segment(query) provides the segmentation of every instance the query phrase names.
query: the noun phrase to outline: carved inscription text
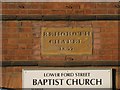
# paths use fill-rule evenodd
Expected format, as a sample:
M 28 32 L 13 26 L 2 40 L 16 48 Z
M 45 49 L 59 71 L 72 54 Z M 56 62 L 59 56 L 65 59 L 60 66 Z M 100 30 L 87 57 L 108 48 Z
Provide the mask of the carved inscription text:
M 65 27 L 63 28 L 42 28 L 41 43 L 42 48 L 41 51 L 42 49 L 42 54 L 45 55 L 74 55 L 87 54 L 91 54 L 92 52 L 92 29 L 90 28 L 81 28 L 79 27 L 75 28 Z

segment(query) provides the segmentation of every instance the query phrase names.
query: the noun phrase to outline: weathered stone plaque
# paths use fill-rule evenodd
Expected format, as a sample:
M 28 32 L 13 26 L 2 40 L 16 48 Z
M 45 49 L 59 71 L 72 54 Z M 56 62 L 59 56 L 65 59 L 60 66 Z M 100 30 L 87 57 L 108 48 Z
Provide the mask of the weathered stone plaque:
M 81 28 L 81 27 L 72 28 L 70 27 L 61 27 L 63 28 L 59 27 L 57 28 L 47 27 L 49 28 L 42 28 L 41 43 L 41 48 L 42 52 L 41 50 L 42 55 L 77 55 L 88 54 L 92 54 L 92 28 L 86 27 Z

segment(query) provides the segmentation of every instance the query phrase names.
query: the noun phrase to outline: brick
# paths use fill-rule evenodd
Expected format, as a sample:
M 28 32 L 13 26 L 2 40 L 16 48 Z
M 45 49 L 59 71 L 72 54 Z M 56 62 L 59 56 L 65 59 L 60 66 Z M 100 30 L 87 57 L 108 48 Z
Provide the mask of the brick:
M 93 11 L 93 14 L 108 14 L 107 9 L 102 9 L 104 10 L 98 9 L 97 9 Z
M 112 60 L 112 56 L 101 56 L 99 57 L 103 60 Z
M 47 15 L 65 15 L 66 14 L 66 10 L 50 10 L 46 9 L 48 10 L 44 10 L 43 9 L 42 14 Z
M 64 27 L 68 26 L 68 22 L 62 21 L 53 21 L 55 22 L 50 21 L 47 21 L 43 22 L 43 27 Z
M 100 56 L 96 56 L 98 55 L 94 56 L 88 56 L 88 60 L 101 60 Z
M 34 38 L 40 38 L 41 36 L 41 28 L 34 28 L 33 33 L 34 34 L 32 34 Z
M 113 38 L 118 36 L 118 33 L 116 32 L 112 32 L 114 33 L 101 33 L 101 37 L 104 37 L 111 38 L 109 37 Z
M 9 50 L 5 50 L 7 51 L 7 55 L 11 56 L 16 54 L 16 50 L 14 49 L 7 49 Z
M 9 37 L 8 42 L 8 44 L 17 44 L 18 43 L 18 39 L 12 38 L 11 40 Z
M 102 45 L 102 47 L 101 45 L 102 49 L 118 49 L 118 45 L 117 44 L 115 45 Z
M 83 9 L 84 7 L 84 3 L 76 2 L 78 3 L 74 2 L 69 2 L 71 3 L 66 3 L 66 9 Z
M 71 9 L 73 10 L 69 9 L 67 11 L 66 9 L 66 14 L 70 15 L 74 15 L 75 14 L 75 10 Z
M 95 9 L 96 7 L 96 3 L 85 3 L 84 8 L 87 9 Z
M 10 27 L 14 28 L 17 27 L 18 22 L 14 21 L 4 21 L 6 22 L 3 21 L 2 23 L 3 27 Z
M 37 27 L 42 27 L 44 22 L 42 21 L 32 21 L 31 24 L 32 22 L 33 29 Z
M 19 14 L 19 10 L 4 10 L 3 8 L 2 13 L 3 14 L 7 14 L 12 15 Z
M 100 33 L 101 32 L 101 28 L 93 28 L 93 32 L 96 33 Z
M 93 10 L 89 9 L 85 9 L 84 11 L 84 15 L 86 15 L 91 14 L 89 15 L 93 14 Z
M 87 60 L 87 56 L 76 56 L 68 55 L 70 56 L 65 56 L 65 60 L 69 62 L 70 61 L 74 61 L 83 60 Z
M 30 33 L 19 33 L 19 38 L 32 38 L 34 36 Z
M 28 26 L 21 28 L 19 28 L 19 32 L 26 32 L 24 33 L 28 32 L 28 33 L 32 32 L 32 28 Z
M 39 27 L 34 27 L 33 29 L 32 27 L 32 32 L 33 34 L 37 34 L 38 32 L 38 34 L 41 33 L 42 26 L 41 28 Z
M 79 14 L 77 15 L 83 15 L 84 14 L 84 10 L 75 10 L 75 15 Z
M 81 25 L 77 25 L 76 22 L 76 21 L 70 21 L 65 23 L 68 25 L 66 26 L 74 28 L 75 27 L 79 27 Z
M 89 21 L 78 21 L 80 22 L 75 22 L 76 26 L 83 27 L 92 27 L 92 22 L 91 21 L 87 22 Z
M 43 9 L 66 9 L 66 3 L 58 2 L 52 2 L 54 3 L 49 2 L 47 3 L 43 3 Z
M 28 50 L 18 49 L 17 51 L 16 49 L 16 54 L 20 56 L 32 55 L 30 54 L 32 54 L 32 50 Z
M 108 7 L 107 3 L 96 3 L 96 9 L 104 9 L 108 8 Z
M 14 57 L 16 61 L 19 60 L 23 60 L 24 61 L 28 60 L 28 56 L 21 56 L 21 53 L 19 57 L 18 55 Z
M 33 2 L 28 2 L 30 3 L 26 3 L 24 9 L 35 9 L 33 10 L 39 9 L 43 9 L 43 3 Z
M 101 44 L 108 45 L 113 45 L 118 44 L 118 40 L 114 39 L 110 38 L 112 39 L 103 39 L 101 40 Z
M 28 4 L 24 3 L 15 3 L 15 9 L 17 9 L 22 10 L 27 8 L 26 5 Z
M 118 55 L 114 56 L 112 56 L 112 60 L 118 60 Z
M 8 67 L 10 68 L 7 67 L 2 69 L 4 70 L 2 71 L 6 71 L 3 73 L 7 73 L 5 72 L 9 73 L 22 72 L 22 68 L 20 67 Z
M 119 53 L 119 51 L 115 49 L 113 49 L 112 52 L 113 55 L 118 55 Z
M 117 6 L 120 4 L 117 2 L 113 2 L 111 3 L 107 3 L 107 7 L 111 9 L 116 8 L 117 9 L 116 5 Z
M 27 44 L 19 44 L 18 47 L 18 49 L 27 49 Z
M 41 60 L 41 56 L 28 56 L 28 60 Z
M 3 34 L 3 38 L 18 38 L 18 34 L 17 33 L 13 34 L 14 33 L 11 33 L 7 34 Z
M 104 37 L 100 39 L 102 40 L 100 41 L 107 42 L 108 41 L 109 42 L 110 41 L 111 42 L 120 40 L 118 38 L 118 37 L 105 38 Z M 104 42 L 104 44 L 105 44 L 105 43 Z
M 35 55 L 40 55 L 40 50 L 34 50 L 33 53 L 33 55 L 37 56 Z
M 118 32 L 118 27 L 103 27 L 105 28 L 101 28 L 101 32 L 107 32 L 105 33 L 112 32 Z
M 2 60 L 4 61 L 15 60 L 14 56 L 10 55 L 10 56 L 5 55 L 5 57 L 4 55 Z
M 14 3 L 8 4 L 10 3 L 3 3 L 2 6 L 3 9 L 14 9 L 15 8 L 15 4 Z
M 108 14 L 118 14 L 119 12 L 119 10 L 117 9 L 108 9 Z
M 111 39 L 118 40 L 118 33 L 116 32 L 104 33 L 105 32 L 101 33 L 100 33 L 102 38 L 107 37 L 104 39 L 109 39 L 110 40 Z
M 101 45 L 94 45 L 94 49 L 101 49 Z
M 18 45 L 4 45 L 3 48 L 6 49 L 17 49 L 18 47 Z
M 22 84 L 18 82 L 22 82 L 22 79 L 21 78 L 23 77 L 21 75 L 20 73 L 5 73 L 3 74 L 3 83 L 4 83 L 4 86 L 7 86 L 9 88 L 11 87 L 11 88 L 19 88 L 22 87 Z M 6 83 L 6 81 L 9 81 L 10 84 L 9 85 Z M 13 84 L 16 83 L 16 85 Z M 10 81 L 9 80 L 10 80 Z
M 42 56 L 42 58 L 41 56 L 42 60 L 57 60 L 55 61 L 60 60 L 65 60 L 65 57 L 63 56 Z
M 2 31 L 3 36 L 2 37 L 5 35 L 6 37 L 6 35 L 10 35 L 10 37 L 12 37 L 11 34 L 15 34 L 14 35 L 19 33 L 15 32 L 12 32 L 15 30 L 11 30 L 10 32 L 7 30 L 3 30 L 5 31 Z
M 98 38 L 96 39 L 101 38 L 101 34 L 99 33 L 94 33 L 93 35 L 94 39 Z
M 101 42 L 101 40 L 99 39 L 94 39 L 94 44 L 100 44 Z
M 6 34 L 13 33 L 17 33 L 18 32 L 18 28 L 8 28 L 10 27 L 6 28 L 8 27 L 3 27 L 2 30 L 2 34 Z
M 40 45 L 38 44 L 33 44 L 33 49 L 40 49 Z M 38 42 L 39 42 L 39 41 L 38 40 Z
M 103 27 L 107 27 L 108 25 L 108 21 L 98 21 L 100 22 L 96 21 L 94 22 L 92 22 L 93 29 L 94 28 Z
M 22 9 L 24 10 L 19 10 L 18 14 L 21 15 L 25 15 L 29 14 L 28 11 L 29 10 L 26 10 Z
M 105 49 L 101 50 L 103 49 L 100 50 L 100 55 L 112 55 L 112 50 L 107 49 L 109 50 L 103 50 Z
M 37 8 L 39 7 L 36 7 L 40 5 L 38 3 L 35 8 L 34 4 L 35 6 L 35 4 L 34 2 L 32 6 L 31 3 L 24 3 L 20 2 L 22 3 L 3 3 L 2 6 L 4 9 L 12 9 L 10 10 L 14 9 L 19 10 L 28 9 L 32 8 L 30 9 Z
M 32 27 L 32 22 L 30 21 L 23 21 L 21 22 L 23 27 L 25 28 L 26 27 Z
M 2 43 L 3 45 L 8 43 L 8 39 L 3 39 L 2 37 Z
M 32 43 L 34 41 L 32 39 L 28 38 L 24 39 L 23 37 L 23 39 L 19 39 L 18 42 L 21 43 Z
M 33 49 L 33 45 L 32 44 L 28 44 L 27 47 L 27 49 Z
M 36 14 L 34 15 L 38 15 L 42 14 L 42 10 L 38 10 L 40 9 L 36 10 L 28 10 L 28 14 L 32 15 Z
M 114 22 L 109 22 L 110 26 L 111 25 L 113 24 L 113 28 L 114 27 L 118 26 L 117 27 L 119 26 L 119 21 L 112 21 Z
M 93 55 L 99 55 L 100 54 L 100 50 L 96 49 L 93 49 Z
M 33 39 L 33 45 L 37 45 L 35 44 L 40 45 L 40 41 L 41 42 L 39 38 L 35 39 Z
M 112 28 L 118 28 L 119 24 L 119 22 L 118 21 L 114 21 L 112 22 L 107 22 L 107 26 L 111 27 Z

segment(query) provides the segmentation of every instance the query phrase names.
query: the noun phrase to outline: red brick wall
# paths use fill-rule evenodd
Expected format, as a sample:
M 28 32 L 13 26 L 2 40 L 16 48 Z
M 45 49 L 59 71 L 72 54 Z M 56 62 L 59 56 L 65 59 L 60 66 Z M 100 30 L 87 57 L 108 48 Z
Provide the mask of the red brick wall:
M 41 34 L 41 28 L 44 27 L 74 27 L 92 27 L 93 31 L 93 42 L 94 40 L 93 47 L 93 54 L 91 55 L 70 56 L 74 58 L 74 60 L 118 60 L 118 21 L 78 21 L 55 21 L 16 21 L 3 21 L 3 60 L 40 60 L 49 59 L 53 59 L 57 60 L 58 59 L 63 60 L 66 58 L 63 56 L 41 56 L 41 49 L 40 45 L 41 41 L 40 42 Z
M 50 3 L 35 3 L 31 2 L 33 3 L 3 3 L 2 8 L 3 6 L 3 12 L 2 12 L 3 14 L 16 15 L 14 14 L 19 15 L 26 15 L 30 14 L 28 15 L 45 14 L 43 15 L 48 14 L 56 14 L 54 15 L 59 14 L 59 15 L 62 14 L 60 15 L 73 14 L 81 14 L 79 15 L 84 14 L 84 15 L 89 14 L 118 14 L 119 3 L 112 3 L 114 2 L 110 3 L 83 3 L 79 2 L 78 4 L 78 2 L 74 3 L 73 2 L 69 3 L 52 3 L 54 2 Z
M 77 22 L 73 21 L 58 21 L 54 22 L 50 21 L 3 21 L 3 60 L 36 60 L 53 59 L 57 60 L 58 59 L 63 60 L 66 58 L 64 57 L 56 56 L 47 57 L 49 56 L 43 57 L 41 56 L 40 43 L 40 28 L 45 27 L 67 27 L 65 26 L 72 27 L 70 26 L 77 27 L 92 27 L 94 34 L 93 55 L 87 56 L 71 56 L 76 60 L 118 60 L 118 21 L 81 21 Z M 2 13 L 5 15 L 41 15 L 39 14 L 46 15 L 50 14 L 55 15 L 61 15 L 76 14 L 74 15 L 81 14 L 79 15 L 84 14 L 84 15 L 91 14 L 100 14 L 108 14 L 118 14 L 118 3 L 3 3 L 2 6 L 3 8 Z
M 13 20 L 15 21 L 4 21 L 2 22 L 3 26 L 2 31 L 3 35 L 2 38 L 2 42 L 3 48 L 2 46 L 3 52 L 3 56 L 2 54 L 3 61 L 41 61 L 41 62 L 46 60 L 50 63 L 48 64 L 56 65 L 55 61 L 59 61 L 58 66 L 61 66 L 65 61 L 69 62 L 76 62 L 85 61 L 83 62 L 90 61 L 118 61 L 118 33 L 119 31 L 118 26 L 119 22 L 114 20 L 112 21 L 104 21 L 106 20 L 98 21 L 37 21 L 33 20 L 21 21 Z M 41 28 L 44 27 L 91 27 L 93 31 L 93 51 L 92 55 L 79 55 L 75 56 L 71 55 L 67 56 L 42 56 L 41 53 L 41 45 L 40 47 L 41 41 Z M 5 15 L 16 15 L 20 16 L 25 15 L 54 15 L 114 15 L 118 14 L 118 3 L 2 3 L 2 9 L 3 7 L 2 14 Z M 21 76 L 18 75 L 14 82 L 18 79 L 20 81 L 20 85 L 18 82 L 16 87 L 12 84 L 7 85 L 6 81 L 7 82 L 11 75 L 12 74 L 8 74 L 9 72 L 9 67 L 7 68 L 3 68 L 4 74 L 3 72 L 4 80 L 3 86 L 13 88 L 21 87 Z M 17 69 L 20 74 L 22 69 L 18 67 L 18 69 L 10 68 L 10 72 L 15 71 L 17 74 Z M 114 68 L 117 69 L 117 66 Z M 46 62 L 43 63 L 46 64 Z M 118 79 L 118 74 L 117 77 Z M 118 89 L 118 84 L 117 87 Z

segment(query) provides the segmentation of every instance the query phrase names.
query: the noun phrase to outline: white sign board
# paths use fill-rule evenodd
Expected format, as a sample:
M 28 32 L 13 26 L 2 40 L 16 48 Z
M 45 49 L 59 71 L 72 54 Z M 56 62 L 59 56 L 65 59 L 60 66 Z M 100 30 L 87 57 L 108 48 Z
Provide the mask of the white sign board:
M 99 70 L 93 70 L 95 69 L 90 70 L 86 69 L 78 70 L 79 69 L 71 70 L 31 70 L 23 69 L 22 74 L 23 74 L 22 77 L 22 85 L 23 83 L 22 87 L 25 88 L 112 88 L 112 71 L 111 69 Z

